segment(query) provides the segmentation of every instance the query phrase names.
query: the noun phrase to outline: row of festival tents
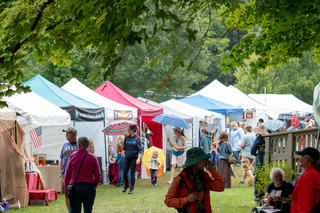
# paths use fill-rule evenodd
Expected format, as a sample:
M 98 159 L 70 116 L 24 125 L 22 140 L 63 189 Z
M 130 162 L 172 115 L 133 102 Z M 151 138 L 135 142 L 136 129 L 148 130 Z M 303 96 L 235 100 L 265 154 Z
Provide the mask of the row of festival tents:
M 215 79 L 211 84 L 189 97 L 178 100 L 173 99 L 159 104 L 142 98 L 138 99 L 126 93 L 118 88 L 109 81 L 107 81 L 93 91 L 74 78 L 61 88 L 55 85 L 41 76 L 38 75 L 23 84 L 30 87 L 33 92 L 26 94 L 17 94 L 9 98 L 4 98 L 10 108 L 14 109 L 19 114 L 18 121 L 21 125 L 24 131 L 27 132 L 40 126 L 42 127 L 44 142 L 42 147 L 36 149 L 32 148 L 32 143 L 29 135 L 26 133 L 26 145 L 31 154 L 47 154 L 47 159 L 56 160 L 59 158 L 61 147 L 65 141 L 65 135 L 60 131 L 70 125 L 75 126 L 78 130 L 78 137 L 86 136 L 94 140 L 96 148 L 96 155 L 102 158 L 103 167 L 102 165 L 103 172 L 106 172 L 106 158 L 108 151 L 106 144 L 106 137 L 101 130 L 115 120 L 128 119 L 137 122 L 140 128 L 144 122 L 153 133 L 153 145 L 166 150 L 166 137 L 173 133 L 171 129 L 163 129 L 162 125 L 151 120 L 160 113 L 174 114 L 183 118 L 189 123 L 192 128 L 186 131 L 189 147 L 199 145 L 199 137 L 200 121 L 207 121 L 212 123 L 216 122 L 216 127 L 222 131 L 230 121 L 242 121 L 242 116 L 243 110 L 250 110 L 254 109 L 258 112 L 266 114 L 266 106 L 248 96 L 232 86 L 226 87 Z
M 227 87 L 221 83 L 216 79 L 209 84 L 205 87 L 192 95 L 193 96 L 201 95 L 215 100 L 241 108 L 245 111 L 256 111 L 256 118 L 262 118 L 265 120 L 269 118 L 277 119 L 280 114 L 287 113 L 299 113 L 304 114 L 313 112 L 312 106 L 300 100 L 291 94 L 246 94 L 231 85 Z

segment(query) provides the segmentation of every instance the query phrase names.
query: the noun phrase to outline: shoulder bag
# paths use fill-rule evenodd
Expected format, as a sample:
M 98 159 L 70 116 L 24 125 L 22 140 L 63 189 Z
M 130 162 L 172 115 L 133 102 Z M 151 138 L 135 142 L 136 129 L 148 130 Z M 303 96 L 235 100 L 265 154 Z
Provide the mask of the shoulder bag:
M 236 162 L 236 160 L 231 152 L 230 154 L 228 150 L 228 145 L 226 142 L 226 151 L 228 154 L 228 163 L 231 164 L 235 164 Z
M 67 186 L 68 196 L 70 199 L 73 198 L 75 193 L 74 190 L 75 183 L 78 176 L 84 160 L 88 153 L 88 150 L 84 157 L 79 168 L 77 175 L 73 184 L 70 184 Z

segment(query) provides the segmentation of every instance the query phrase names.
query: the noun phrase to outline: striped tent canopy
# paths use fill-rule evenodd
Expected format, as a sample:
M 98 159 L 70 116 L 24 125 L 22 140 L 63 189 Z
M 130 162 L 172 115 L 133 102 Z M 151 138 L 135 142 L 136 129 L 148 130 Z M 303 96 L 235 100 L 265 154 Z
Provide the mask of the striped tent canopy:
M 136 122 L 128 121 L 115 121 L 110 124 L 104 129 L 101 131 L 108 135 L 121 135 L 127 133 L 128 129 L 128 128 L 130 125 L 135 123 Z

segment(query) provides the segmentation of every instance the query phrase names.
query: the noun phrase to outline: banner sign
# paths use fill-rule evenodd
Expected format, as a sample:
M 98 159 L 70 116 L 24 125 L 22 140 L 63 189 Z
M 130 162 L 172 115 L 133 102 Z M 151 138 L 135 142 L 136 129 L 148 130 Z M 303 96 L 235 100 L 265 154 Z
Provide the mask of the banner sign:
M 114 120 L 131 120 L 133 118 L 133 114 L 131 110 L 114 110 Z

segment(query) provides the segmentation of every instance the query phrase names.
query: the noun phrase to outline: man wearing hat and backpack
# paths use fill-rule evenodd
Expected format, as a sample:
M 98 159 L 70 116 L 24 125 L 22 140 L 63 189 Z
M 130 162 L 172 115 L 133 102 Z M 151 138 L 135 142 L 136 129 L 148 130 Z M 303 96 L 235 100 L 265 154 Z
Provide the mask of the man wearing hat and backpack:
M 208 160 L 210 157 L 210 153 L 206 154 L 200 147 L 195 147 L 188 150 L 186 154 L 187 160 L 183 166 L 184 168 L 178 176 L 174 178 L 172 183 L 166 195 L 164 203 L 169 207 L 173 207 L 176 208 L 178 212 L 196 212 L 207 213 L 212 212 L 211 208 L 210 199 L 210 191 L 216 191 L 220 192 L 224 191 L 224 184 L 223 177 L 216 170 L 214 162 Z M 208 166 L 209 172 L 204 171 L 206 163 Z
M 320 211 L 320 175 L 317 169 L 316 165 L 319 165 L 320 161 L 319 151 L 316 149 L 311 147 L 307 147 L 301 151 L 294 152 L 298 155 L 301 155 L 300 161 L 301 165 L 305 170 L 305 171 L 301 176 L 295 183 L 292 200 L 290 213 L 294 213 L 298 212 L 301 213 L 319 213 Z

